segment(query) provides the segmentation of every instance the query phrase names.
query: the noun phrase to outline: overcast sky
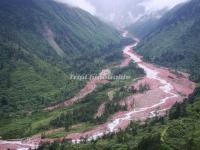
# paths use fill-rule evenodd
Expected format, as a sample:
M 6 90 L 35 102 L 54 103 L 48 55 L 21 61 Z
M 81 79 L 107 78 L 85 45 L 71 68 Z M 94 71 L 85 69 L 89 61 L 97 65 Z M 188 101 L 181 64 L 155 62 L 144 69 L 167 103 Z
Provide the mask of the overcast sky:
M 121 1 L 121 3 L 126 3 L 126 0 L 61 0 L 57 0 L 57 1 L 69 4 L 73 6 L 75 6 L 83 9 L 89 12 L 94 15 L 98 6 L 96 5 L 95 7 L 95 2 L 93 1 L 96 1 L 97 4 L 103 3 L 105 8 L 109 9 L 110 5 L 114 5 L 116 2 L 119 3 Z M 141 5 L 144 6 L 147 11 L 153 11 L 162 9 L 167 7 L 170 8 L 171 8 L 180 3 L 187 1 L 188 0 L 138 0 L 131 0 L 132 3 L 137 5 Z M 92 5 L 91 1 L 94 3 Z M 130 4 L 130 1 L 129 2 Z
M 140 5 L 144 6 L 147 12 L 148 11 L 155 11 L 160 10 L 167 7 L 167 8 L 171 9 L 169 8 L 172 8 L 178 4 L 188 1 L 189 0 L 146 0 L 142 2 L 141 1 Z
M 141 18 L 142 16 L 156 12 L 160 10 L 164 10 L 172 8 L 178 4 L 188 1 L 189 0 L 55 0 L 57 1 L 68 4 L 72 6 L 78 7 L 89 12 L 93 15 L 95 15 L 106 21 L 111 23 L 114 25 L 121 27 L 127 26 L 135 22 Z
M 93 15 L 95 15 L 96 11 L 95 6 L 92 5 L 89 1 L 85 0 L 56 0 L 56 1 L 72 5 L 73 6 L 78 7 L 89 12 Z

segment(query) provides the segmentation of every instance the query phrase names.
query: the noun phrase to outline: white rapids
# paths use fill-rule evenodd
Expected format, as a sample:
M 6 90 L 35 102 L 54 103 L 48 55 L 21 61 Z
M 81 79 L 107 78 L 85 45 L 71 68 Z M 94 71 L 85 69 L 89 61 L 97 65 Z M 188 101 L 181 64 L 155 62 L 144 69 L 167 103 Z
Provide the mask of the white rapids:
M 15 141 L 4 141 L 0 140 L 0 145 L 10 144 L 13 145 L 17 145 L 21 146 L 21 148 L 17 148 L 17 150 L 29 150 L 30 148 L 32 149 L 36 149 L 40 146 L 34 143 L 26 143 L 21 141 L 23 140 Z

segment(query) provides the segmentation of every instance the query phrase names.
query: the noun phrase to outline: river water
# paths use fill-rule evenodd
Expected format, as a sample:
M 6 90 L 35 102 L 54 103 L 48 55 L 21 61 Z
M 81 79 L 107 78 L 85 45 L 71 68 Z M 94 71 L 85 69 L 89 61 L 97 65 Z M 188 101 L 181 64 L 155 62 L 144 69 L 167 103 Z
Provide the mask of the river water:
M 125 114 L 121 117 L 113 120 L 107 124 L 107 130 L 103 132 L 97 132 L 88 138 L 88 141 L 97 139 L 101 137 L 105 134 L 116 132 L 120 129 L 118 128 L 121 123 L 132 120 L 134 114 L 141 112 L 143 112 L 149 109 L 157 107 L 165 103 L 167 100 L 178 97 L 180 95 L 176 95 L 178 94 L 172 92 L 174 88 L 171 84 L 164 79 L 159 76 L 159 72 L 155 69 L 148 67 L 148 65 L 144 65 L 143 60 L 142 62 L 141 57 L 136 54 L 131 52 L 132 49 L 137 46 L 138 42 L 137 40 L 134 44 L 127 46 L 123 49 L 123 53 L 127 55 L 141 68 L 145 71 L 146 75 L 147 78 L 156 80 L 160 82 L 160 87 L 159 87 L 165 94 L 166 92 L 166 96 L 157 103 L 152 105 L 153 106 L 147 107 L 134 109 L 133 111 L 130 111 Z M 151 117 L 155 117 L 155 113 L 153 110 L 151 113 Z M 73 140 L 73 143 L 78 143 L 81 141 L 79 140 Z M 162 111 L 166 111 L 164 108 L 163 110 L 159 110 L 160 112 Z

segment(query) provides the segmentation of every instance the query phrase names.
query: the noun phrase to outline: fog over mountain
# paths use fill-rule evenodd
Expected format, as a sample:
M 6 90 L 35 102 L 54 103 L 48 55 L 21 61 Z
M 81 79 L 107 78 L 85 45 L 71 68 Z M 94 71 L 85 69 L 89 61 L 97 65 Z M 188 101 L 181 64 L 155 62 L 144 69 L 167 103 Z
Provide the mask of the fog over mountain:
M 130 24 L 135 22 L 139 19 L 146 15 L 152 15 L 156 17 L 160 17 L 160 11 L 162 10 L 166 11 L 172 8 L 178 4 L 188 1 L 189 0 L 58 0 L 56 1 L 67 3 L 73 6 L 79 7 L 85 10 L 86 10 L 92 14 L 97 16 L 104 20 L 113 24 L 118 27 L 124 27 L 130 25 Z
M 95 6 L 92 5 L 89 1 L 85 0 L 54 0 L 61 3 L 65 3 L 75 7 L 78 7 L 82 9 L 87 11 L 93 15 L 95 15 L 96 11 Z

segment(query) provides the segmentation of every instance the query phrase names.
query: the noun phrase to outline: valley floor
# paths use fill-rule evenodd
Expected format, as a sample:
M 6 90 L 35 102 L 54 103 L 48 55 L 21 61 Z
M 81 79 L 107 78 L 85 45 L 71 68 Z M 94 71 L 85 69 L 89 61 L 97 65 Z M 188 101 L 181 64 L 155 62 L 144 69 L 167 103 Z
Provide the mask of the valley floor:
M 189 96 L 194 91 L 195 87 L 195 83 L 189 81 L 185 75 L 181 73 L 178 75 L 173 73 L 169 70 L 165 68 L 158 68 L 151 64 L 146 63 L 141 60 L 141 56 L 139 56 L 131 49 L 137 45 L 137 42 L 134 44 L 126 47 L 123 51 L 125 54 L 129 56 L 132 60 L 136 62 L 140 68 L 144 69 L 145 73 L 146 73 L 146 77 L 133 85 L 138 89 L 138 85 L 145 84 L 150 85 L 150 90 L 143 93 L 135 94 L 128 97 L 120 102 L 129 105 L 127 106 L 133 105 L 135 106 L 127 111 L 119 112 L 114 115 L 104 124 L 99 126 L 93 130 L 82 133 L 77 133 L 69 135 L 65 138 L 72 141 L 74 143 L 80 143 L 81 139 L 85 138 L 89 140 L 96 139 L 106 134 L 119 131 L 126 128 L 130 123 L 132 121 L 143 121 L 150 118 L 157 116 L 161 116 L 166 115 L 166 112 L 177 102 L 183 102 L 183 99 Z
M 140 91 L 141 85 L 148 85 L 144 91 L 133 94 L 128 95 L 124 98 L 118 101 L 119 106 L 125 106 L 127 110 L 119 111 L 115 113 L 104 123 L 96 126 L 91 129 L 84 132 L 80 132 L 68 134 L 61 138 L 49 139 L 31 138 L 26 140 L 14 141 L 0 141 L 0 149 L 12 148 L 16 149 L 21 148 L 31 148 L 33 149 L 42 143 L 48 142 L 68 140 L 72 141 L 74 143 L 79 143 L 84 140 L 88 141 L 95 140 L 107 134 L 118 132 L 122 129 L 126 129 L 131 121 L 144 121 L 150 118 L 158 116 L 164 116 L 173 105 L 177 102 L 181 102 L 190 95 L 194 91 L 195 87 L 195 83 L 191 82 L 186 74 L 182 73 L 176 73 L 166 68 L 161 68 L 151 64 L 142 61 L 142 56 L 137 55 L 132 49 L 138 44 L 139 40 L 135 39 L 135 43 L 127 46 L 122 50 L 126 58 L 119 67 L 123 67 L 128 65 L 132 60 L 141 68 L 145 71 L 146 75 L 145 77 L 133 83 L 129 83 L 129 87 L 134 87 L 136 91 Z M 78 102 L 86 96 L 91 93 L 95 90 L 97 84 L 105 84 L 110 81 L 100 81 L 95 80 L 89 82 L 83 90 L 79 92 L 79 97 L 72 98 L 71 100 L 48 108 L 44 111 L 52 111 L 52 110 L 73 105 L 73 104 Z M 100 117 L 104 112 L 106 107 L 104 102 L 100 105 L 99 110 Z M 112 100 L 112 91 L 109 91 L 108 95 L 111 102 Z M 104 70 L 102 75 L 106 75 L 110 72 L 108 70 Z M 126 33 L 124 36 L 128 35 Z

